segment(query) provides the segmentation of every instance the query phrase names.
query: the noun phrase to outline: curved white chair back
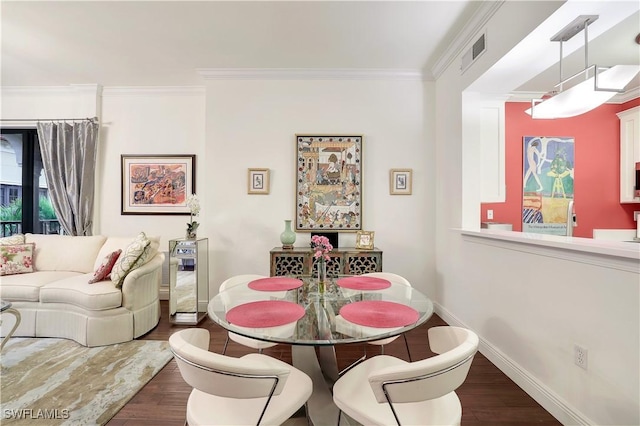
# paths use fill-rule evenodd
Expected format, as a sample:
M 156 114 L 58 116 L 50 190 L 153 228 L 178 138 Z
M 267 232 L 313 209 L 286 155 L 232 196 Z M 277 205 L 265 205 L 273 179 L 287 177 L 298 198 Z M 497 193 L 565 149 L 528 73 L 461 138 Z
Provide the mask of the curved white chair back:
M 410 282 L 405 278 L 399 275 L 394 273 L 384 272 L 374 272 L 362 274 L 362 276 L 376 277 L 377 278 L 386 279 L 393 283 L 405 285 L 411 287 Z
M 236 275 L 229 278 L 222 282 L 219 287 L 219 291 L 221 292 L 229 288 L 242 284 L 249 283 L 249 282 L 258 279 L 265 278 L 267 277 L 263 275 L 251 274 L 243 274 L 239 275 Z
M 385 368 L 373 372 L 368 378 L 378 403 L 394 403 L 415 402 L 438 398 L 451 392 L 458 388 L 465 380 L 478 347 L 479 340 L 477 335 L 470 330 L 456 327 L 445 326 L 429 328 L 430 347 L 433 351 L 441 354 L 424 360 Z
M 234 358 L 208 351 L 209 333 L 206 329 L 193 328 L 179 331 L 170 336 L 169 342 L 184 380 L 193 387 L 208 394 L 231 398 L 257 398 L 280 394 L 287 380 L 290 370 L 281 366 L 269 363 L 267 356 L 255 354 L 251 357 Z

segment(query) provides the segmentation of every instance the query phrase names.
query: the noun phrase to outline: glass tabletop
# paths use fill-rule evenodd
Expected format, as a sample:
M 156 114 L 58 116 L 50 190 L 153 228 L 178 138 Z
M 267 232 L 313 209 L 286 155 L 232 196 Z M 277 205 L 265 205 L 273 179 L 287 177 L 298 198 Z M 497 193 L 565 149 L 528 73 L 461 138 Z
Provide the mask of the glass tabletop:
M 249 282 L 238 285 L 221 292 L 211 299 L 208 306 L 208 315 L 216 323 L 230 331 L 244 336 L 260 340 L 298 345 L 328 345 L 372 341 L 398 335 L 417 327 L 427 321 L 433 313 L 433 305 L 430 299 L 414 288 L 391 282 L 390 287 L 380 290 L 355 290 L 342 287 L 337 284 L 339 277 L 329 278 L 324 292 L 318 293 L 317 279 L 307 276 L 295 276 L 303 282 L 300 287 L 291 290 L 279 291 L 260 291 L 249 288 Z M 395 306 L 412 308 L 417 314 L 417 320 L 407 325 L 383 328 L 356 324 L 344 318 L 340 313 L 343 307 L 358 302 L 374 302 L 381 306 Z M 301 319 L 272 327 L 245 327 L 230 323 L 226 314 L 236 307 L 265 306 L 266 301 L 285 302 L 301 307 L 300 311 Z

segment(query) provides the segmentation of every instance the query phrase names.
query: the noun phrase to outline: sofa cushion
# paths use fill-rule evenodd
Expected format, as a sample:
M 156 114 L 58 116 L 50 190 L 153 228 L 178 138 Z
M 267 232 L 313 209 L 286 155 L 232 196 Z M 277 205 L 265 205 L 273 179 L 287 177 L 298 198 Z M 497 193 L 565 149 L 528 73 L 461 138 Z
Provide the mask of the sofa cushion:
M 107 238 L 103 236 L 82 236 L 50 235 L 34 234 L 26 233 L 26 243 L 36 243 L 36 250 L 34 258 L 34 266 L 37 271 L 49 270 L 50 271 L 72 271 L 84 273 L 89 273 L 94 271 L 94 265 L 99 251 Z
M 35 250 L 35 245 L 32 243 L 30 244 L 0 245 L 0 276 L 12 275 L 17 274 L 30 273 L 34 271 L 33 266 L 33 254 Z
M 120 255 L 123 250 L 119 249 L 112 252 L 105 256 L 102 262 L 99 266 L 94 273 L 94 276 L 87 282 L 90 284 L 110 278 L 110 274 L 112 269 Z
M 6 276 L 2 277 L 0 288 L 0 298 L 12 301 L 30 301 L 35 302 L 39 301 L 41 287 L 51 282 L 76 276 L 83 275 L 76 272 L 66 271 L 36 271 L 29 274 L 22 274 Z
M 112 281 L 102 281 L 92 284 L 88 284 L 91 274 L 83 274 L 52 282 L 41 287 L 40 292 L 40 303 L 65 303 L 75 305 L 88 310 L 102 310 L 113 309 L 121 306 L 122 302 L 122 292 L 114 287 Z
M 111 274 L 111 280 L 117 288 L 121 288 L 125 278 L 132 271 L 148 262 L 156 255 L 159 244 L 150 240 L 142 231 L 123 251 L 113 268 Z
M 7 245 L 24 244 L 25 242 L 25 236 L 22 234 L 16 234 L 9 236 L 0 238 L 0 246 Z

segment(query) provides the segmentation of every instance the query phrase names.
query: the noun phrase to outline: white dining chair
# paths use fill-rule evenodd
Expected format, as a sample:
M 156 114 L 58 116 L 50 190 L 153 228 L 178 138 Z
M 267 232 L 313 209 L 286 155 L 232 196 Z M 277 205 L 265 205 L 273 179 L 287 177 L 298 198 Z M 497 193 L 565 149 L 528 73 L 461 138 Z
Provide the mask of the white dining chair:
M 228 332 L 227 335 L 222 353 L 224 355 L 228 346 L 229 340 L 231 340 L 244 346 L 256 349 L 261 353 L 266 348 L 272 347 L 277 345 L 277 343 L 263 341 L 246 337 L 236 333 Z M 239 285 L 246 284 L 256 279 L 267 278 L 266 276 L 253 274 L 243 274 L 230 277 L 221 283 L 218 291 L 222 293 L 225 290 Z M 230 299 L 227 303 L 233 303 Z
M 379 278 L 389 280 L 393 284 L 398 284 L 406 286 L 410 288 L 411 286 L 410 282 L 405 278 L 399 275 L 394 273 L 384 272 L 375 272 L 371 273 L 366 273 L 361 275 L 363 276 Z M 381 353 L 384 354 L 384 346 L 392 342 L 397 339 L 400 335 L 383 339 L 367 342 L 368 344 L 372 345 L 376 345 L 381 347 Z M 402 336 L 404 339 L 405 344 L 408 355 L 409 361 L 413 361 L 412 360 L 406 335 L 403 332 Z
M 338 421 L 340 425 L 342 411 L 357 422 L 367 425 L 459 425 L 462 417 L 462 406 L 455 391 L 465 380 L 478 347 L 479 339 L 475 333 L 465 328 L 447 326 L 433 327 L 428 330 L 430 349 L 438 355 L 417 362 L 407 362 L 401 359 L 385 355 L 379 355 L 364 361 L 347 372 L 338 379 L 333 388 L 333 400 L 340 410 Z
M 200 328 L 189 328 L 177 332 L 170 336 L 169 343 L 183 379 L 193 387 L 187 402 L 186 415 L 186 422 L 189 426 L 208 425 L 280 425 L 297 412 L 306 402 L 311 395 L 313 388 L 312 380 L 303 372 L 284 362 L 266 355 L 258 354 L 249 354 L 239 358 L 230 357 L 209 351 L 210 335 L 208 330 Z

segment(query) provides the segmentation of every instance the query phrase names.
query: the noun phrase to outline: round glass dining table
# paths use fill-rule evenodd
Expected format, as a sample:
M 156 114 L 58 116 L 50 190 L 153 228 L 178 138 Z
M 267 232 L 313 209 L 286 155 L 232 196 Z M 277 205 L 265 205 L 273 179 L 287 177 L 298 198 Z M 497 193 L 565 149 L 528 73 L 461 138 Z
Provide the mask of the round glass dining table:
M 332 400 L 331 388 L 339 375 L 335 354 L 334 345 L 373 341 L 399 335 L 415 328 L 426 322 L 433 314 L 433 304 L 427 296 L 412 287 L 386 280 L 384 285 L 373 286 L 359 285 L 357 276 L 329 278 L 323 292 L 319 292 L 316 278 L 308 276 L 274 277 L 242 284 L 229 288 L 213 297 L 208 304 L 208 315 L 216 323 L 231 332 L 254 339 L 292 345 L 292 360 L 294 366 L 308 374 L 314 382 L 314 391 L 307 405 L 309 419 L 315 424 L 324 424 L 337 422 L 338 411 Z

